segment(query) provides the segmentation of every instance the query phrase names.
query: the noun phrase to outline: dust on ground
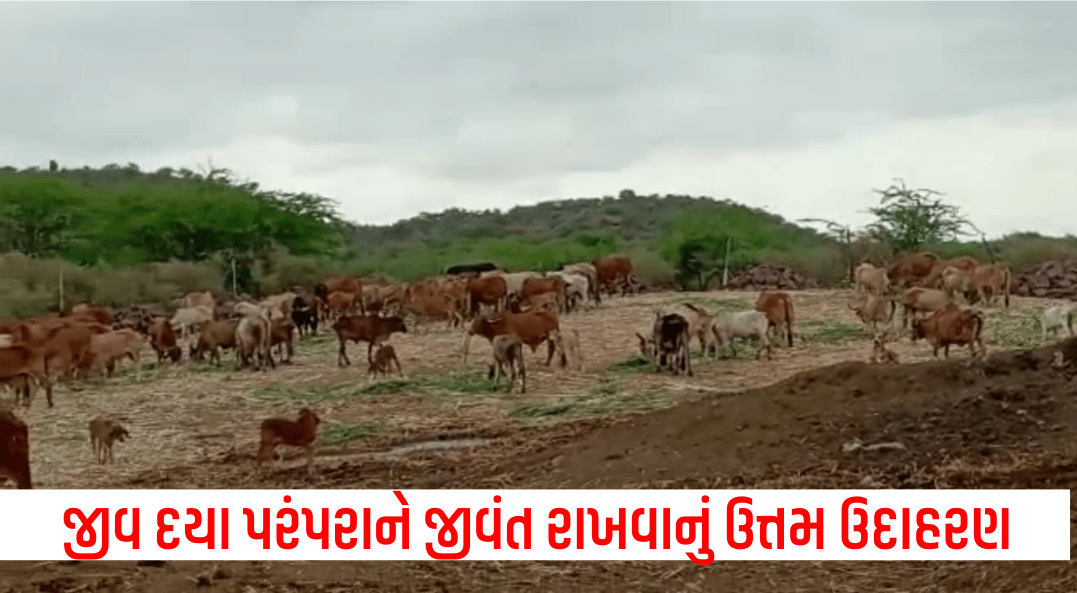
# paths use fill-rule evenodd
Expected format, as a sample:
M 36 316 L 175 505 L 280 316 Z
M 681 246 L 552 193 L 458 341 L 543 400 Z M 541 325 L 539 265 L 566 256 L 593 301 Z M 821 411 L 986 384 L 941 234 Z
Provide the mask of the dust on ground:
M 35 486 L 49 488 L 1069 488 L 1077 487 L 1077 340 L 1021 351 L 1041 343 L 1037 316 L 1051 301 L 1017 297 L 1009 310 L 986 309 L 987 360 L 969 360 L 967 349 L 951 349 L 951 361 L 933 361 L 929 347 L 904 340 L 893 345 L 905 365 L 869 365 L 869 336 L 846 306 L 847 291 L 801 291 L 793 294 L 803 343 L 775 350 L 774 360 L 756 360 L 749 344 L 732 360 L 693 359 L 694 378 L 658 374 L 637 362 L 635 332 L 647 328 L 656 308 L 671 310 L 687 300 L 714 310 L 750 309 L 755 292 L 669 293 L 610 300 L 597 309 L 567 316 L 562 325 L 579 330 L 586 359 L 582 373 L 544 367 L 544 349 L 528 355 L 528 394 L 492 391 L 485 376 L 490 346 L 481 338 L 472 341 L 467 365 L 461 361 L 462 333 L 435 325 L 392 337 L 407 377 L 367 383 L 364 350 L 351 346 L 353 367 L 337 369 L 335 339 L 324 334 L 301 343 L 293 363 L 268 372 L 218 370 L 208 365 L 143 371 L 142 383 L 128 373 L 103 382 L 58 387 L 53 410 L 36 401 L 29 413 Z M 286 563 L 182 563 L 149 568 L 123 563 L 5 563 L 0 590 L 190 590 L 199 579 L 225 591 L 464 590 L 685 590 L 974 591 L 1075 590 L 1077 578 L 1073 563 L 718 563 L 709 567 L 661 563 L 332 563 Z M 307 478 L 299 457 L 259 475 L 252 466 L 259 421 L 271 414 L 293 415 L 304 404 L 317 410 L 325 422 L 315 478 Z M 117 466 L 93 466 L 85 423 L 98 411 L 124 416 L 133 439 L 116 445 Z M 898 442 L 904 447 L 884 452 L 843 451 L 843 444 Z M 1068 366 L 1054 367 L 1055 352 L 1062 351 Z

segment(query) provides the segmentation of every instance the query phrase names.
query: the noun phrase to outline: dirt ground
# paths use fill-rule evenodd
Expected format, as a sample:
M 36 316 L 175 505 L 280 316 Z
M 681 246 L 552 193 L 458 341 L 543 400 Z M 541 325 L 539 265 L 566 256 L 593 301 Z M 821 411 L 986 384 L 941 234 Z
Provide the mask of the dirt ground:
M 335 338 L 323 333 L 301 342 L 293 363 L 268 372 L 235 371 L 229 354 L 221 370 L 207 364 L 143 369 L 141 382 L 128 370 L 108 380 L 57 387 L 53 410 L 39 398 L 27 413 L 35 488 L 1067 488 L 1077 488 L 1077 339 L 1042 346 L 1037 316 L 1052 300 L 1015 297 L 1010 310 L 985 309 L 988 359 L 972 361 L 967 349 L 952 349 L 950 361 L 933 361 L 929 346 L 904 339 L 894 344 L 902 365 L 869 365 L 869 335 L 846 307 L 847 291 L 793 292 L 801 341 L 757 362 L 752 345 L 739 346 L 735 359 L 715 360 L 696 356 L 693 377 L 674 377 L 640 364 L 635 332 L 647 329 L 657 307 L 669 312 L 690 301 L 712 310 L 750 309 L 755 292 L 663 293 L 607 300 L 598 309 L 567 315 L 562 325 L 579 331 L 586 358 L 583 372 L 544 367 L 544 348 L 528 356 L 528 393 L 493 391 L 484 374 L 491 349 L 484 339 L 472 340 L 467 365 L 461 361 L 462 333 L 439 324 L 392 337 L 407 377 L 367 382 L 364 348 L 349 347 L 353 366 L 337 368 Z M 479 590 L 768 591 L 1077 591 L 1074 563 L 719 563 L 703 568 L 686 563 L 224 563 L 169 563 L 159 567 L 108 563 L 5 563 L 0 570 L 0 591 L 186 591 L 201 583 L 223 591 Z M 301 457 L 291 456 L 268 473 L 256 474 L 253 462 L 259 421 L 272 414 L 294 415 L 300 406 L 312 406 L 324 421 L 315 477 L 307 478 Z M 131 432 L 131 440 L 116 445 L 116 466 L 93 466 L 86 423 L 99 412 L 119 414 Z M 906 449 L 884 453 L 843 452 L 843 444 L 899 441 Z M 1066 366 L 1054 367 L 1055 351 L 1062 351 Z

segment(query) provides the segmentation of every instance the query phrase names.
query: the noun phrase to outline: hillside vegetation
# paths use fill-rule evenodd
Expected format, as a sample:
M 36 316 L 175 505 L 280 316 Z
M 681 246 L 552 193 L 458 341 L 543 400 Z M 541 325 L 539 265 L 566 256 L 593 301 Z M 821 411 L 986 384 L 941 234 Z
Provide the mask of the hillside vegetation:
M 625 189 L 616 197 L 570 199 L 475 213 L 454 208 L 437 214 L 427 213 L 386 226 L 358 225 L 340 218 L 334 200 L 317 195 L 265 191 L 253 183 L 238 181 L 227 169 L 141 171 L 136 164 L 64 170 L 55 165 L 48 170 L 0 168 L 0 284 L 0 315 L 32 315 L 59 306 L 59 276 L 64 273 L 64 303 L 86 300 L 105 303 L 164 302 L 186 290 L 233 286 L 252 295 L 267 294 L 298 284 L 310 284 L 331 273 L 376 274 L 406 282 L 439 273 L 451 264 L 490 260 L 509 270 L 547 270 L 617 251 L 635 258 L 641 276 L 653 284 L 694 288 L 712 283 L 727 260 L 731 272 L 758 263 L 786 264 L 833 286 L 846 277 L 849 259 L 888 257 L 886 246 L 868 245 L 852 253 L 834 238 L 770 213 L 730 201 L 680 195 L 642 196 Z M 999 259 L 1018 269 L 1047 258 L 1077 253 L 1077 237 L 1058 239 L 1023 233 L 990 243 Z M 928 246 L 944 254 L 967 254 L 990 259 L 980 242 Z

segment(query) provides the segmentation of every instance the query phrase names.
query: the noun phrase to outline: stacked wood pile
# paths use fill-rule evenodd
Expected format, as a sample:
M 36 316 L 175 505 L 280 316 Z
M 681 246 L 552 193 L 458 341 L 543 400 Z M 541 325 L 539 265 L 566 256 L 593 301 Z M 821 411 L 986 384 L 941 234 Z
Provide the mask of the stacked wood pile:
M 767 264 L 753 266 L 740 272 L 730 274 L 725 288 L 729 289 L 752 290 L 770 289 L 793 290 L 820 288 L 821 284 L 814 278 L 805 275 L 789 267 Z
M 1030 267 L 1015 277 L 1013 285 L 1015 294 L 1025 296 L 1077 299 L 1077 258 L 1065 258 L 1046 261 Z

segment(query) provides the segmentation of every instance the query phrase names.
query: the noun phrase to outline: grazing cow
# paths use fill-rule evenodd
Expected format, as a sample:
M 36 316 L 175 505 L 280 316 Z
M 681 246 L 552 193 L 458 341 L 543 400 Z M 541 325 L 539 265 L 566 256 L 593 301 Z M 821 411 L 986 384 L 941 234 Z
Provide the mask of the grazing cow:
M 158 365 L 162 364 L 166 357 L 171 359 L 172 363 L 178 363 L 182 356 L 182 351 L 178 345 L 176 338 L 171 325 L 167 319 L 163 317 L 156 317 L 150 323 L 148 329 L 151 346 L 157 354 Z
M 857 267 L 854 274 L 855 287 L 856 293 L 866 292 L 871 294 L 882 295 L 887 294 L 890 289 L 890 281 L 885 268 L 877 268 L 868 262 L 864 262 Z
M 912 324 L 912 341 L 926 338 L 933 347 L 933 355 L 937 358 L 939 347 L 944 348 L 945 357 L 948 358 L 950 345 L 968 345 L 974 358 L 977 354 L 977 345 L 981 356 L 987 354 L 981 338 L 981 334 L 984 320 L 982 314 L 969 309 L 962 309 L 951 303 L 935 311 L 927 318 L 914 320 Z
M 61 320 L 55 324 L 38 323 L 36 327 L 25 332 L 23 344 L 41 352 L 46 359 L 45 364 L 49 372 L 63 378 L 70 377 L 75 372 L 77 365 L 90 345 L 92 336 L 110 331 L 109 327 L 101 324 Z M 50 400 L 49 406 L 53 407 Z
M 25 422 L 10 410 L 0 408 L 0 483 L 6 478 L 14 482 L 18 489 L 31 489 L 31 477 L 29 461 L 29 445 L 28 428 Z
M 372 361 L 372 351 L 375 346 L 389 339 L 393 332 L 407 333 L 407 329 L 403 319 L 397 316 L 387 317 L 382 317 L 370 315 L 362 316 L 343 316 L 334 323 L 333 328 L 338 337 L 339 344 L 338 355 L 338 365 L 342 367 L 350 364 L 346 351 L 346 342 L 352 341 L 357 343 L 363 341 L 368 342 L 368 362 Z
M 211 291 L 205 291 L 203 292 L 191 292 L 186 294 L 183 298 L 183 308 L 205 307 L 213 310 L 216 306 L 216 302 Z
M 994 304 L 995 299 L 1001 294 L 1004 298 L 1005 308 L 1009 309 L 1011 285 L 1011 273 L 1008 266 L 992 264 L 977 267 L 973 273 L 972 282 L 973 287 L 980 301 L 990 305 Z
M 948 268 L 954 268 L 971 275 L 980 264 L 980 262 L 974 258 L 969 256 L 961 256 L 948 260 L 944 260 L 940 259 L 936 261 L 931 272 L 925 277 L 921 283 L 923 287 L 940 289 L 944 288 L 944 284 L 943 275 Z
M 10 346 L 0 347 L 0 384 L 9 385 L 14 389 L 17 403 L 21 399 L 25 400 L 25 405 L 29 406 L 32 398 L 35 383 L 46 387 L 47 400 L 51 402 L 52 383 L 48 374 L 47 360 L 44 347 L 33 347 L 22 344 L 15 344 Z
M 493 356 L 494 362 L 490 365 L 488 378 L 494 380 L 495 390 L 499 383 L 502 375 L 506 374 L 505 367 L 509 368 L 510 380 L 509 391 L 511 395 L 518 372 L 521 378 L 521 393 L 526 393 L 526 367 L 523 354 L 523 342 L 519 337 L 513 334 L 496 335 L 492 341 Z
M 566 307 L 565 299 L 566 289 L 566 283 L 564 279 L 556 276 L 550 277 L 535 277 L 525 278 L 518 294 L 521 302 L 525 302 L 535 296 L 550 293 L 555 294 L 555 302 L 559 313 L 565 311 Z
M 789 294 L 785 292 L 763 289 L 755 302 L 755 310 L 764 313 L 768 320 L 768 330 L 773 329 L 777 331 L 782 331 L 786 334 L 789 348 L 793 346 L 793 336 L 794 308 L 792 300 Z
M 458 305 L 458 300 L 449 294 L 443 293 L 434 294 L 420 293 L 410 293 L 408 300 L 402 305 L 403 313 L 411 315 L 416 319 L 416 329 L 420 321 L 443 319 L 447 321 L 450 328 L 458 326 L 463 320 Z
M 1066 328 L 1070 337 L 1075 336 L 1075 320 L 1077 320 L 1077 303 L 1069 303 L 1051 307 L 1044 311 L 1041 319 L 1042 337 L 1043 341 L 1046 341 L 1050 332 L 1053 336 L 1064 328 Z
M 887 268 L 887 275 L 893 287 L 899 290 L 916 285 L 931 275 L 940 258 L 936 254 L 929 252 L 918 252 L 914 253 L 907 253 L 900 256 Z
M 253 357 L 258 370 L 263 369 L 267 361 L 271 368 L 276 366 L 270 351 L 271 330 L 269 321 L 263 316 L 246 316 L 241 319 L 236 327 L 235 334 L 238 368 L 242 368 L 251 362 Z
M 628 281 L 629 276 L 634 272 L 634 264 L 627 256 L 611 255 L 598 258 L 591 263 L 595 266 L 597 286 L 598 290 L 612 294 L 615 288 Z
M 772 357 L 772 346 L 768 337 L 769 321 L 766 315 L 757 311 L 742 311 L 731 313 L 720 313 L 716 318 L 713 325 L 713 330 L 718 341 L 719 347 L 723 352 L 727 344 L 735 358 L 736 354 L 734 342 L 733 338 L 751 338 L 758 339 L 761 345 L 755 359 L 759 359 L 765 349 L 769 361 Z
M 299 332 L 301 338 L 307 331 L 316 336 L 318 321 L 318 303 L 317 299 L 308 299 L 297 295 L 293 302 L 292 311 L 292 320 Z
M 213 307 L 203 307 L 198 307 L 178 309 L 169 322 L 174 331 L 178 331 L 180 341 L 185 341 L 190 337 L 195 335 L 201 328 L 204 324 L 214 320 L 215 314 Z
M 128 357 L 135 365 L 136 381 L 141 379 L 141 366 L 140 357 L 143 341 L 139 333 L 131 329 L 121 329 L 91 336 L 90 344 L 76 364 L 84 379 L 92 373 L 107 373 L 110 377 L 113 373 L 116 363 Z
M 674 313 L 664 315 L 657 311 L 650 341 L 657 360 L 656 373 L 668 368 L 674 375 L 678 375 L 681 371 L 685 371 L 689 377 L 694 375 L 691 367 L 690 344 L 689 322 L 684 316 Z
M 479 335 L 491 342 L 498 335 L 514 334 L 534 352 L 545 341 L 548 345 L 548 355 L 545 363 L 548 367 L 557 348 L 552 335 L 560 329 L 557 316 L 547 311 L 537 310 L 520 313 L 504 313 L 492 317 L 486 316 L 476 317 L 469 328 L 463 346 L 463 360 L 466 365 L 470 339 L 474 335 Z
M 896 310 L 896 302 L 891 298 L 874 294 L 863 293 L 857 298 L 851 301 L 848 306 L 864 324 L 870 324 L 876 332 L 879 324 L 890 325 Z
M 951 303 L 952 299 L 942 290 L 914 287 L 906 290 L 901 296 L 901 303 L 903 307 L 903 327 L 907 327 L 911 317 L 919 313 L 931 313 Z
M 591 300 L 596 306 L 600 304 L 601 300 L 599 292 L 598 276 L 597 269 L 592 263 L 584 262 L 563 266 L 562 271 L 569 274 L 577 274 L 586 278 L 588 283 L 588 295 Z
M 114 464 L 113 445 L 115 441 L 124 442 L 129 435 L 128 431 L 114 418 L 103 416 L 97 416 L 89 422 L 90 441 L 97 463 L 103 464 L 107 461 Z
M 470 278 L 467 282 L 466 286 L 468 302 L 468 314 L 471 318 L 479 314 L 483 305 L 490 307 L 496 312 L 503 310 L 508 293 L 508 286 L 504 277 L 499 275 L 493 275 L 484 277 Z
M 583 371 L 583 355 L 580 347 L 579 332 L 575 329 L 557 331 L 554 340 L 556 350 L 560 353 L 559 360 L 559 364 L 561 368 L 572 368 L 578 371 Z
M 314 286 L 314 293 L 316 297 L 326 302 L 328 301 L 328 296 L 334 292 L 344 292 L 354 294 L 361 294 L 362 290 L 362 286 L 358 279 L 343 276 L 328 279 Z
M 227 320 L 216 320 L 203 325 L 196 342 L 190 346 L 189 359 L 201 361 L 207 352 L 210 356 L 210 362 L 214 362 L 218 367 L 220 363 L 220 348 L 236 348 L 236 328 L 239 322 Z
M 392 370 L 392 366 L 395 365 L 400 376 L 403 377 L 402 369 L 393 347 L 388 344 L 380 344 L 374 352 L 373 360 L 369 362 L 368 372 L 368 376 L 375 377 L 379 374 L 386 376 Z
M 294 353 L 294 347 L 293 340 L 295 327 L 290 318 L 286 317 L 284 318 L 276 318 L 270 321 L 270 348 L 277 347 L 280 358 L 282 363 L 288 363 Z M 285 358 L 285 354 L 282 350 L 286 351 L 287 358 Z
M 260 467 L 263 462 L 274 457 L 276 447 L 281 444 L 304 448 L 307 452 L 307 470 L 308 474 L 312 473 L 315 441 L 320 420 L 318 416 L 308 408 L 302 408 L 296 421 L 276 417 L 267 419 L 262 422 L 260 428 L 260 445 L 256 463 Z
M 685 307 L 689 309 L 690 313 L 687 317 L 689 324 L 689 330 L 690 338 L 695 336 L 699 341 L 702 354 L 710 353 L 716 356 L 717 350 L 717 346 L 712 329 L 714 315 L 702 308 L 690 303 L 685 303 Z

